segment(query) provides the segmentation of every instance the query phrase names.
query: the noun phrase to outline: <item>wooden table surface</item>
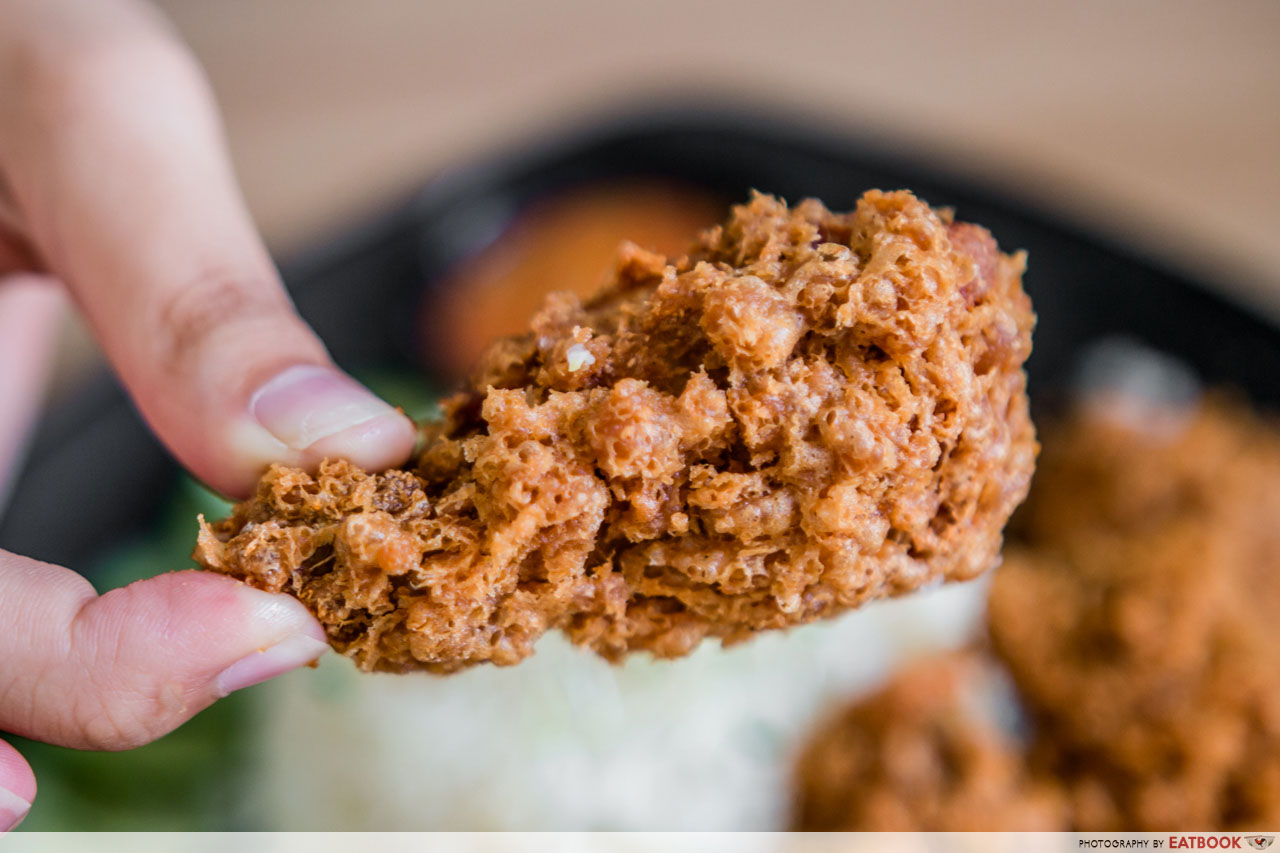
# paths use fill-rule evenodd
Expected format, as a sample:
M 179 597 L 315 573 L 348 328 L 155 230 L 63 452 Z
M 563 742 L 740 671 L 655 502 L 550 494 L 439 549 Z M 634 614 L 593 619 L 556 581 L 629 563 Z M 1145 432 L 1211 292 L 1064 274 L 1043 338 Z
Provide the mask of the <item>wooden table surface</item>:
M 403 193 L 442 167 L 606 110 L 668 94 L 700 93 L 795 110 L 840 127 L 873 134 L 1080 218 L 1101 222 L 1135 244 L 1257 299 L 1280 306 L 1280 6 L 1275 0 L 1079 0 L 1055 4 L 998 0 L 786 3 L 572 0 L 529 2 L 485 0 L 160 0 L 206 66 L 226 117 L 231 149 L 252 209 L 273 248 L 286 252 Z

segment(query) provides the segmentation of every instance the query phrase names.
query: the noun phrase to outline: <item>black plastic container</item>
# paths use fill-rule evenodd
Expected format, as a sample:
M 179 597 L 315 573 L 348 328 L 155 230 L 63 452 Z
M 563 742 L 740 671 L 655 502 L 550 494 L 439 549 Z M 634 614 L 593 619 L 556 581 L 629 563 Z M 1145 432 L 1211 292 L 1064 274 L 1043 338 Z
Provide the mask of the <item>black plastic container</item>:
M 1208 289 L 1110 244 L 1104 237 L 1071 227 L 964 180 L 859 141 L 786 122 L 682 110 L 643 114 L 610 122 L 439 177 L 396 209 L 283 265 L 283 274 L 300 310 L 345 368 L 393 367 L 422 369 L 413 324 L 425 290 L 437 285 L 451 266 L 494 240 L 524 205 L 582 183 L 652 176 L 708 189 L 728 199 L 742 199 L 752 187 L 793 200 L 816 195 L 834 209 L 849 208 L 867 188 L 910 188 L 933 204 L 954 206 L 959 218 L 987 225 L 1005 249 L 1026 248 L 1031 256 L 1025 283 L 1039 317 L 1029 369 L 1033 401 L 1039 408 L 1067 383 L 1080 354 L 1095 341 L 1119 334 L 1180 358 L 1210 384 L 1235 388 L 1263 407 L 1280 403 L 1280 330 Z M 44 419 L 0 527 L 0 548 L 79 568 L 127 533 L 142 529 L 171 492 L 178 467 L 147 430 L 115 381 L 105 376 Z

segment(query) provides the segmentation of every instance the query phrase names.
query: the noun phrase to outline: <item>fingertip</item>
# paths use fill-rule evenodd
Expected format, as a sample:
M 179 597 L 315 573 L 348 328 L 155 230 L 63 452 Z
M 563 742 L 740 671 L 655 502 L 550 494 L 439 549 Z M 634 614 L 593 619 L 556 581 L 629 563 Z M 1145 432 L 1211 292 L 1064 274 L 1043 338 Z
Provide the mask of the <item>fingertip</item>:
M 300 602 L 288 595 L 268 593 L 221 574 L 195 570 L 162 574 L 106 593 L 79 610 L 71 630 L 75 660 L 61 660 L 45 680 L 65 682 L 61 694 L 65 707 L 45 709 L 29 735 L 76 747 L 113 750 L 133 748 L 169 732 L 219 697 L 311 662 L 329 648 L 323 628 Z M 94 674 L 89 680 L 76 675 L 82 671 Z
M 289 595 L 263 591 L 227 575 L 194 569 L 158 575 L 106 594 L 95 603 L 101 610 L 110 612 L 110 619 L 94 613 L 101 623 L 113 628 L 127 622 L 133 627 L 148 627 L 153 619 L 161 621 L 166 644 L 193 663 L 205 661 L 229 663 L 228 656 L 268 647 L 297 634 L 324 641 L 326 636 L 320 624 L 301 602 Z M 117 593 L 130 594 L 128 599 L 112 600 Z
M 412 452 L 416 438 L 416 431 L 411 419 L 393 409 L 312 443 L 305 451 L 306 463 L 310 468 L 326 458 L 343 458 L 368 471 L 379 471 L 402 464 L 407 460 Z
M 409 418 L 340 370 L 328 365 L 303 364 L 289 367 L 271 377 L 249 396 L 246 417 L 229 422 L 230 461 L 218 466 L 215 459 L 202 460 L 197 473 L 214 472 L 208 483 L 227 494 L 238 496 L 247 494 L 262 471 L 272 462 L 311 469 L 327 458 L 343 458 L 371 472 L 402 464 L 410 457 L 416 438 L 416 428 Z
M 8 743 L 0 740 L 0 834 L 13 829 L 26 817 L 36 796 L 37 784 L 33 771 L 18 751 Z
M 193 570 L 191 574 L 216 578 L 234 585 L 234 593 L 243 609 L 245 621 L 258 627 L 254 630 L 279 642 L 292 636 L 302 636 L 327 644 L 327 636 L 324 629 L 312 613 L 297 599 L 287 594 L 266 592 L 229 577 Z
M 403 461 L 395 456 L 403 450 L 405 457 L 412 446 L 413 426 L 405 416 L 348 375 L 328 365 L 302 364 L 287 368 L 266 381 L 250 398 L 249 408 L 254 419 L 281 445 L 317 461 L 324 456 L 341 456 L 359 464 L 363 461 L 372 465 L 384 459 L 383 466 Z
M 301 602 L 289 595 L 268 593 L 237 581 L 236 593 L 249 621 L 259 626 L 258 630 L 273 638 L 239 658 L 218 673 L 213 682 L 215 695 L 219 698 L 314 662 L 330 649 L 327 636 L 322 626 Z
M 328 643 L 305 635 L 294 635 L 272 646 L 252 652 L 235 662 L 220 673 L 215 680 L 215 692 L 219 698 L 279 676 L 298 668 L 313 664 L 329 649 Z

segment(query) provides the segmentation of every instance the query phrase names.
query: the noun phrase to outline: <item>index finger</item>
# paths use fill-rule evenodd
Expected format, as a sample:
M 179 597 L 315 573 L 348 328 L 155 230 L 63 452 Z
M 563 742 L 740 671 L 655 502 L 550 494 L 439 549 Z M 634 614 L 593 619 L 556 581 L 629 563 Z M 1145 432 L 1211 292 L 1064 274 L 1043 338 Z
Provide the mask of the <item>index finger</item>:
M 412 423 L 333 366 L 323 346 L 295 313 L 243 204 L 224 150 L 216 112 L 201 73 L 189 54 L 152 13 L 126 0 L 29 0 L 12 4 L 0 34 L 0 122 L 0 165 L 26 234 L 50 269 L 68 285 L 149 424 L 190 469 L 220 491 L 242 495 L 268 461 L 311 467 L 324 456 L 342 456 L 372 470 L 404 461 L 414 443 Z

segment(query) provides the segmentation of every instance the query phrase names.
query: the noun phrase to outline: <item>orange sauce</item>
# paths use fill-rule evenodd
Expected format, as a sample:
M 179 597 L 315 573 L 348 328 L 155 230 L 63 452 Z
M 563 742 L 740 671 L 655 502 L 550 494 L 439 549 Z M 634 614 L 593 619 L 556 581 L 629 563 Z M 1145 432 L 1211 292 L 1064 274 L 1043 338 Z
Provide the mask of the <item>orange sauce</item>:
M 457 269 L 436 298 L 426 308 L 423 326 L 431 361 L 453 377 L 464 376 L 487 345 L 496 338 L 522 333 L 550 291 L 570 291 L 586 298 L 608 280 L 619 244 L 625 240 L 673 257 L 683 254 L 697 233 L 721 220 L 724 207 L 705 191 L 658 182 L 638 181 L 592 185 L 555 195 L 528 208 L 495 243 Z

